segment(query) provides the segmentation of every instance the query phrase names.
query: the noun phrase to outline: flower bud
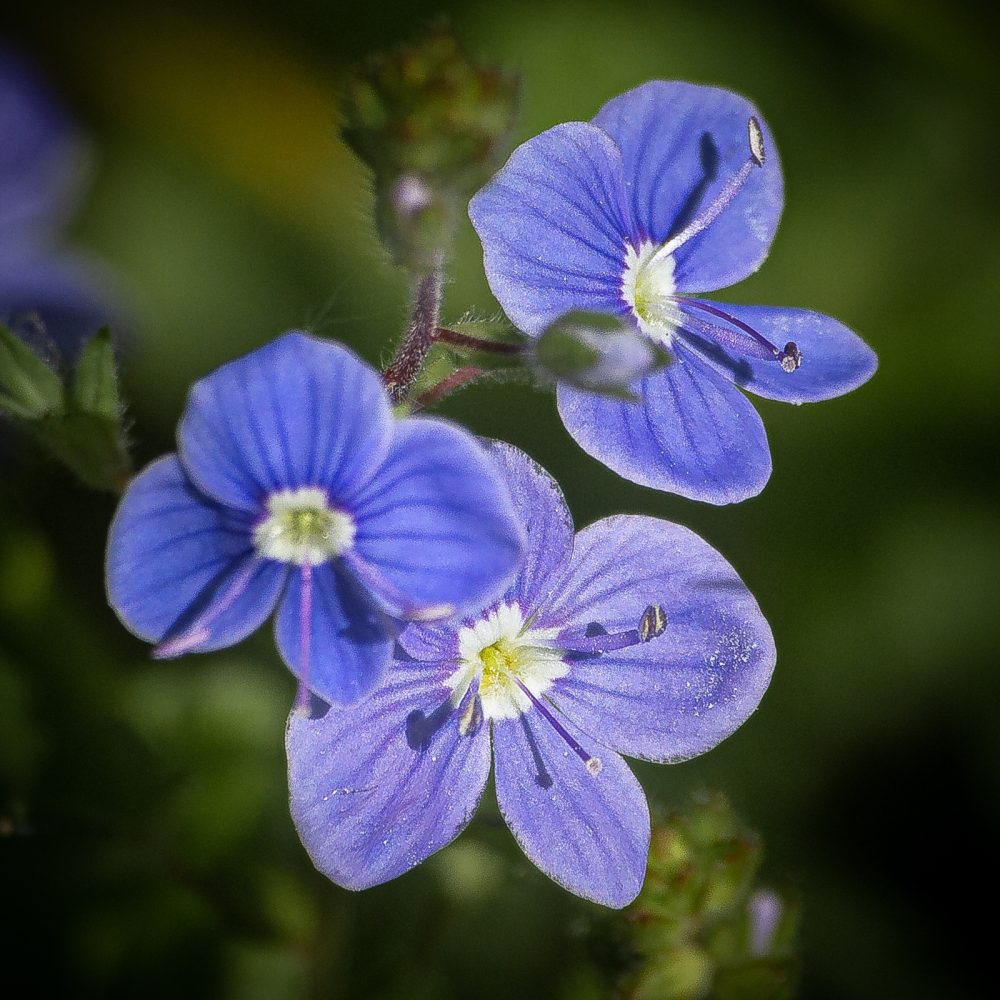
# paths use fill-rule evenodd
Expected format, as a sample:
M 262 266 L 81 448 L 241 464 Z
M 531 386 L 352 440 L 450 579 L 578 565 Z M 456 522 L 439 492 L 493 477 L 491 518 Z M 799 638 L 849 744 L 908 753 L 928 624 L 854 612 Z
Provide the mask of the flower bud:
M 563 316 L 545 330 L 535 343 L 533 357 L 540 376 L 579 388 L 622 398 L 634 398 L 633 385 L 653 370 L 669 362 L 669 356 L 631 326 L 616 317 L 605 314 L 584 312 L 572 312 Z

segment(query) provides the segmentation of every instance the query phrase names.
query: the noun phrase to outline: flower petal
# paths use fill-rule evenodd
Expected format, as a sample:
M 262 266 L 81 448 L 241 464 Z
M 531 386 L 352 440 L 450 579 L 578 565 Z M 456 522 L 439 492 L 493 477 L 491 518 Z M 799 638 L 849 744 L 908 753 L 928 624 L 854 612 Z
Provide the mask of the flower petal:
M 642 789 L 626 763 L 615 752 L 599 751 L 603 769 L 594 776 L 552 727 L 536 713 L 528 713 L 517 719 L 494 723 L 495 781 L 499 807 L 523 851 L 544 873 L 575 894 L 616 909 L 629 904 L 640 891 L 645 872 L 650 833 L 648 806 Z M 566 721 L 562 724 L 587 748 L 595 743 Z
M 680 82 L 652 81 L 610 100 L 592 121 L 609 134 L 621 150 L 634 218 L 649 239 L 659 244 L 676 234 L 718 195 L 723 186 L 749 159 L 748 120 L 755 116 L 762 130 L 765 153 L 764 166 L 755 166 L 741 190 L 715 221 L 674 253 L 676 286 L 683 291 L 712 290 L 730 285 L 753 273 L 765 258 L 776 231 L 783 205 L 783 175 L 772 136 L 755 106 L 741 96 L 723 89 Z
M 660 604 L 667 616 L 666 632 L 646 643 L 596 656 L 575 659 L 568 674 L 555 682 L 551 699 L 582 728 L 616 751 L 657 761 L 676 762 L 710 750 L 737 729 L 757 707 L 769 683 L 776 657 L 772 633 L 753 597 L 729 563 L 709 545 L 686 528 L 653 517 L 622 515 L 601 520 L 579 533 L 570 569 L 546 615 L 582 633 L 595 622 L 611 633 L 635 627 L 646 606 Z
M 304 615 L 302 597 L 303 575 L 301 568 L 293 568 L 275 623 L 275 636 L 280 653 L 292 672 L 314 692 L 330 703 L 351 704 L 372 691 L 382 680 L 391 661 L 393 642 L 393 627 L 365 590 L 340 563 L 327 563 L 311 569 L 311 597 Z M 303 629 L 308 637 L 308 663 L 303 662 Z
M 334 501 L 367 481 L 386 455 L 393 425 L 388 400 L 377 373 L 346 348 L 293 331 L 211 373 L 193 386 L 178 432 L 181 461 L 198 487 L 221 502 L 246 511 L 258 511 L 266 494 L 280 489 L 314 485 L 326 488 Z
M 621 292 L 627 240 L 637 244 L 638 237 L 629 212 L 619 151 L 605 133 L 588 123 L 572 122 L 558 125 L 520 145 L 496 176 L 470 201 L 469 214 L 483 244 L 486 275 L 492 291 L 512 321 L 528 335 L 537 335 L 556 319 L 570 310 L 628 313 Z
M 475 811 L 488 777 L 490 762 L 489 726 L 480 726 L 476 732 L 460 737 L 455 713 L 446 708 L 447 689 L 424 668 L 395 664 L 386 684 L 365 701 L 348 709 L 332 708 L 320 718 L 310 718 L 298 711 L 291 714 L 286 734 L 291 813 L 303 843 L 317 868 L 340 886 L 358 891 L 397 877 L 452 841 L 467 825 Z
M 479 607 L 503 592 L 522 555 L 522 538 L 503 478 L 492 459 L 470 434 L 446 422 L 430 418 L 412 418 L 397 424 L 389 457 L 364 489 L 350 496 L 348 503 L 358 525 L 354 551 L 412 605 L 449 605 L 453 608 Z
M 286 575 L 284 565 L 258 560 L 253 553 L 250 526 L 244 518 L 213 503 L 192 487 L 175 455 L 169 455 L 151 464 L 129 485 L 111 524 L 107 553 L 107 587 L 109 603 L 129 630 L 149 642 L 169 641 L 161 655 L 217 649 L 234 644 L 257 629 L 273 610 Z
M 722 307 L 726 313 L 756 330 L 781 350 L 790 341 L 796 344 L 802 355 L 801 366 L 793 372 L 785 372 L 775 360 L 744 353 L 736 346 L 746 335 L 734 328 L 734 339 L 729 345 L 687 329 L 680 333 L 684 340 L 720 373 L 746 390 L 767 398 L 793 403 L 821 401 L 843 395 L 868 381 L 877 369 L 878 361 L 876 354 L 863 340 L 836 319 L 813 311 L 802 309 L 727 304 Z M 694 311 L 688 308 L 686 312 L 698 318 Z
M 640 385 L 641 400 L 634 402 L 614 399 L 560 385 L 558 389 L 558 408 L 566 429 L 587 453 L 628 480 L 648 487 L 715 504 L 739 502 L 760 492 L 770 476 L 771 462 L 765 432 L 759 415 L 743 394 L 692 353 L 676 347 L 676 362 L 648 376 Z
M 504 442 L 494 441 L 488 444 L 488 454 L 497 464 L 510 493 L 515 518 L 524 530 L 525 540 L 524 556 L 516 576 L 503 597 L 505 604 L 518 603 L 526 619 L 530 616 L 558 580 L 571 555 L 574 529 L 571 515 L 558 485 L 547 472 L 522 451 Z M 440 661 L 454 658 L 457 654 L 457 626 L 454 622 L 445 625 L 410 624 L 399 638 L 399 642 L 410 655 L 422 661 Z
M 559 485 L 547 472 L 524 452 L 506 443 L 497 441 L 491 444 L 489 451 L 500 467 L 502 475 L 510 491 L 516 519 L 523 529 L 525 538 L 524 555 L 515 579 L 504 596 L 505 603 L 518 603 L 526 618 L 531 615 L 557 582 L 572 553 L 574 530 L 573 520 Z

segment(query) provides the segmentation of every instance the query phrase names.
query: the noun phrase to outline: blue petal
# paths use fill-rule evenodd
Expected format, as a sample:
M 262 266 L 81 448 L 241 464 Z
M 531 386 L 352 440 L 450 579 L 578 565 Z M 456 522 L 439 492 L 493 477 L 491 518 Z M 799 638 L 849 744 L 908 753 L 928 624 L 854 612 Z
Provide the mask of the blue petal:
M 350 496 L 348 503 L 358 525 L 354 551 L 386 580 L 391 588 L 415 606 L 449 605 L 453 608 L 477 608 L 503 592 L 521 557 L 522 538 L 502 475 L 483 448 L 466 432 L 441 420 L 413 417 L 397 425 L 389 457 L 363 490 Z
M 504 442 L 494 441 L 489 444 L 488 453 L 496 462 L 510 492 L 515 518 L 523 528 L 525 539 L 524 556 L 515 578 L 502 598 L 507 603 L 518 603 L 526 617 L 532 614 L 557 581 L 571 554 L 573 541 L 573 522 L 559 486 L 548 473 L 522 451 Z M 453 658 L 457 652 L 457 628 L 455 624 L 441 626 L 413 624 L 400 635 L 400 643 L 411 656 L 423 661 L 439 661 Z
M 740 350 L 738 339 L 726 344 L 687 329 L 681 334 L 686 342 L 723 375 L 747 390 L 763 397 L 793 403 L 821 401 L 845 394 L 865 383 L 875 373 L 878 363 L 877 355 L 863 340 L 841 323 L 829 316 L 803 309 L 732 305 L 727 303 L 722 307 L 725 312 L 756 330 L 781 350 L 790 341 L 796 344 L 802 355 L 801 367 L 792 372 L 785 372 L 775 360 L 762 358 Z M 697 320 L 700 314 L 687 307 L 686 312 Z M 734 338 L 747 336 L 734 328 Z M 715 323 L 720 322 L 713 317 L 706 316 Z
M 523 451 L 503 442 L 493 442 L 489 451 L 498 464 L 512 497 L 515 515 L 524 532 L 525 540 L 524 556 L 515 579 L 503 597 L 507 603 L 518 603 L 526 617 L 533 613 L 558 580 L 572 553 L 574 532 L 573 520 L 560 488 L 554 479 Z
M 769 477 L 772 463 L 761 418 L 743 394 L 701 360 L 677 346 L 675 363 L 648 376 L 641 384 L 639 402 L 618 400 L 560 385 L 558 392 L 558 410 L 568 431 L 586 452 L 628 480 L 648 487 L 715 504 L 738 502 L 761 492 Z
M 401 875 L 452 841 L 467 825 L 475 811 L 488 776 L 490 764 L 489 726 L 482 726 L 473 734 L 459 736 L 456 715 L 446 706 L 447 690 L 423 668 L 413 669 L 396 663 L 386 683 L 367 700 L 347 710 L 333 707 L 321 718 L 309 719 L 304 713 L 292 712 L 286 733 L 291 813 L 301 838 L 316 867 L 341 887 L 358 890 L 382 883 Z
M 774 141 L 758 110 L 745 98 L 723 89 L 680 82 L 653 81 L 614 98 L 603 107 L 593 121 L 610 135 L 621 150 L 634 218 L 650 239 L 661 244 L 681 230 L 703 208 L 710 204 L 728 180 L 748 160 L 748 119 L 755 116 L 762 128 L 765 151 L 764 167 L 755 167 L 737 196 L 711 225 L 675 252 L 675 278 L 678 288 L 685 291 L 712 290 L 735 283 L 754 272 L 764 260 L 774 236 L 783 206 L 783 177 Z
M 368 480 L 387 453 L 393 423 L 388 401 L 377 373 L 344 347 L 292 331 L 246 356 L 223 366 L 194 385 L 178 433 L 181 460 L 199 488 L 221 502 L 246 511 L 258 511 L 267 493 L 286 488 L 317 486 L 326 488 L 334 501 Z
M 107 553 L 107 589 L 109 602 L 129 631 L 150 642 L 169 641 L 163 656 L 189 651 L 204 651 L 230 646 L 256 630 L 273 610 L 286 575 L 284 565 L 256 559 L 252 548 L 251 529 L 246 519 L 213 503 L 192 487 L 175 455 L 155 461 L 130 483 L 111 524 Z
M 738 728 L 757 707 L 769 683 L 776 657 L 771 631 L 752 595 L 726 560 L 691 530 L 653 517 L 621 515 L 601 520 L 579 533 L 569 572 L 548 610 L 548 617 L 583 635 L 592 622 L 612 633 L 635 628 L 646 606 L 660 604 L 669 621 L 665 633 L 646 643 L 613 652 L 573 660 L 569 674 L 557 680 L 550 694 L 554 702 L 584 729 L 615 751 L 668 763 L 686 759 L 711 749 Z
M 544 873 L 575 894 L 616 909 L 629 904 L 639 892 L 644 878 L 650 834 L 648 807 L 642 788 L 624 761 L 615 752 L 596 750 L 602 764 L 601 772 L 593 776 L 551 725 L 534 712 L 517 719 L 494 723 L 495 782 L 499 807 L 523 851 Z M 595 743 L 566 721 L 562 722 L 588 750 Z
M 393 642 L 393 627 L 365 590 L 341 563 L 327 563 L 311 569 L 311 599 L 304 613 L 302 598 L 303 575 L 300 567 L 293 570 L 275 622 L 275 634 L 280 653 L 292 672 L 314 692 L 330 703 L 350 704 L 365 696 L 381 682 L 391 661 Z M 308 626 L 308 663 L 302 656 L 304 622 Z
M 570 310 L 628 313 L 621 291 L 627 241 L 637 245 L 638 238 L 627 204 L 620 153 L 604 132 L 590 124 L 573 122 L 556 126 L 521 145 L 495 177 L 471 201 L 468 212 L 483 244 L 485 272 L 493 293 L 515 325 L 530 335 L 535 335 Z

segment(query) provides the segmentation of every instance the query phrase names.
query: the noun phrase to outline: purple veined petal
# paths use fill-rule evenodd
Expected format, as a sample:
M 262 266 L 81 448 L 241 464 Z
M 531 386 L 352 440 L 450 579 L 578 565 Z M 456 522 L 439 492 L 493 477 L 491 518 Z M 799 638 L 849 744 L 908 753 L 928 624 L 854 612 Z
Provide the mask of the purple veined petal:
M 601 655 L 574 658 L 569 673 L 555 682 L 552 700 L 586 731 L 617 752 L 662 762 L 677 762 L 705 752 L 733 733 L 756 709 L 770 681 L 776 657 L 772 633 L 756 602 L 731 565 L 714 549 L 686 528 L 653 517 L 621 515 L 598 521 L 578 534 L 570 569 L 546 614 L 582 636 L 593 622 L 612 633 L 634 627 L 647 605 L 660 605 L 668 618 L 664 633 L 651 641 Z
M 290 670 L 312 691 L 328 702 L 336 704 L 352 704 L 374 690 L 382 680 L 391 662 L 395 629 L 364 588 L 338 560 L 311 568 L 309 599 L 303 602 L 303 572 L 301 567 L 291 567 L 287 587 L 275 621 L 275 636 L 280 653 Z M 306 661 L 303 660 L 303 639 L 306 644 Z
M 395 663 L 386 683 L 362 703 L 345 710 L 334 706 L 320 718 L 310 718 L 303 712 L 292 712 L 286 733 L 291 813 L 303 843 L 317 868 L 341 887 L 358 890 L 386 882 L 402 874 L 451 842 L 472 819 L 489 775 L 490 741 L 488 725 L 461 737 L 455 711 L 450 708 L 441 678 L 424 667 Z
M 43 82 L 27 64 L 7 48 L 0 46 L 0 240 L 14 241 L 23 248 L 25 241 L 36 242 L 67 217 L 75 200 L 82 169 L 82 145 L 68 119 Z
M 477 608 L 504 591 L 522 555 L 522 537 L 501 471 L 471 435 L 450 423 L 431 418 L 411 418 L 397 424 L 390 453 L 376 475 L 346 502 L 358 526 L 353 550 L 386 581 L 388 588 L 409 600 L 415 610 L 441 608 L 437 617 L 448 617 L 458 609 Z
M 559 385 L 557 397 L 559 413 L 569 433 L 586 452 L 623 477 L 644 486 L 719 505 L 742 501 L 761 492 L 770 475 L 772 462 L 761 417 L 742 393 L 703 361 L 678 345 L 675 350 L 676 362 L 646 377 L 638 388 L 639 401 L 619 400 Z
M 38 336 L 56 348 L 63 358 L 70 360 L 75 358 L 83 341 L 108 323 L 118 327 L 116 311 L 112 306 L 108 278 L 98 266 L 76 255 L 66 255 L 26 258 L 19 253 L 5 258 L 0 253 L 0 322 L 28 337 Z
M 286 577 L 286 566 L 257 559 L 252 547 L 249 524 L 244 517 L 217 505 L 193 488 L 175 455 L 170 455 L 151 464 L 130 483 L 111 524 L 107 552 L 106 579 L 109 602 L 127 629 L 148 642 L 165 642 L 158 655 L 169 656 L 191 651 L 206 651 L 231 646 L 256 630 L 272 612 Z
M 493 723 L 496 792 L 499 806 L 514 836 L 530 860 L 552 879 L 576 894 L 609 907 L 620 908 L 634 900 L 644 880 L 650 834 L 649 812 L 643 790 L 623 759 L 612 751 L 598 750 L 602 768 L 593 775 L 553 727 L 533 711 L 514 719 Z M 596 744 L 567 720 L 562 723 L 587 750 Z
M 517 603 L 527 619 L 557 582 L 571 555 L 574 529 L 571 515 L 558 485 L 547 472 L 522 451 L 504 442 L 493 441 L 488 444 L 488 454 L 496 462 L 510 493 L 515 518 L 523 529 L 525 537 L 524 556 L 516 575 L 503 597 L 505 603 Z M 457 655 L 457 631 L 454 622 L 445 625 L 412 624 L 399 636 L 399 641 L 408 654 L 421 661 L 453 660 Z
M 706 291 L 728 286 L 756 271 L 765 258 L 775 234 L 783 205 L 783 176 L 774 141 L 757 108 L 743 97 L 724 89 L 681 82 L 650 81 L 609 101 L 592 121 L 610 135 L 621 151 L 634 219 L 652 241 L 661 244 L 684 228 L 701 210 L 707 207 L 748 159 L 748 119 L 756 117 L 762 131 L 765 156 L 763 167 L 755 166 L 737 196 L 708 227 L 675 251 L 675 283 L 682 291 Z
M 518 603 L 526 619 L 532 614 L 558 581 L 571 556 L 573 546 L 574 528 L 572 517 L 559 486 L 547 472 L 524 452 L 506 443 L 497 441 L 490 444 L 489 452 L 498 464 L 511 495 L 516 518 L 523 528 L 525 538 L 524 557 L 514 580 L 504 596 L 505 603 Z
M 573 309 L 628 314 L 621 292 L 627 243 L 638 244 L 638 233 L 630 216 L 619 151 L 605 133 L 589 123 L 571 122 L 554 127 L 519 146 L 496 176 L 470 201 L 469 215 L 483 245 L 485 272 L 492 291 L 516 327 L 535 337 L 556 319 Z
M 740 349 L 740 339 L 747 340 L 743 332 L 722 320 L 685 305 L 681 308 L 696 321 L 680 334 L 688 345 L 721 374 L 749 392 L 768 398 L 791 403 L 815 402 L 837 397 L 859 387 L 871 378 L 878 366 L 877 355 L 859 336 L 832 317 L 805 309 L 722 304 L 718 307 L 737 320 L 751 327 L 781 350 L 791 341 L 801 353 L 801 365 L 795 370 L 787 373 L 773 358 L 762 358 Z M 699 329 L 698 321 L 704 317 L 733 337 L 729 338 L 713 336 Z
M 377 373 L 346 348 L 293 331 L 205 376 L 191 390 L 178 432 L 180 457 L 193 481 L 205 492 L 221 502 L 245 511 L 259 511 L 267 493 L 311 485 L 326 488 L 334 502 L 369 480 L 388 452 L 393 423 L 386 394 Z

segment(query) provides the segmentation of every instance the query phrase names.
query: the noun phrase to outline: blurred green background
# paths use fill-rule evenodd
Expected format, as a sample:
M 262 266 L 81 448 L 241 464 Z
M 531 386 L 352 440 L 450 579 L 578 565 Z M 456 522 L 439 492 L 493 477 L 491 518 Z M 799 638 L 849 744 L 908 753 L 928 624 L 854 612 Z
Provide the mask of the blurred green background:
M 773 683 L 760 709 L 740 732 L 705 758 L 673 767 L 635 766 L 653 802 L 669 808 L 700 787 L 721 788 L 766 842 L 765 877 L 802 897 L 803 997 L 973 998 L 993 961 L 993 932 L 968 906 L 995 899 L 986 881 L 997 844 L 998 677 L 997 291 L 1000 274 L 994 49 L 973 5 L 936 0 L 814 0 L 800 4 L 539 2 L 336 4 L 313 0 L 61 4 L 46 1 L 3 15 L 0 30 L 47 74 L 94 142 L 94 180 L 73 237 L 119 270 L 136 318 L 122 362 L 140 463 L 167 450 L 190 381 L 292 326 L 340 339 L 378 363 L 405 321 L 407 285 L 372 237 L 365 174 L 336 139 L 337 89 L 353 61 L 403 39 L 441 10 L 474 54 L 519 69 L 525 89 L 517 141 L 562 120 L 590 118 L 607 98 L 652 77 L 726 85 L 755 99 L 776 135 L 786 171 L 787 209 L 771 255 L 761 272 L 719 298 L 812 307 L 843 318 L 879 351 L 882 367 L 870 385 L 838 401 L 797 408 L 762 402 L 776 469 L 762 497 L 720 510 L 632 487 L 586 457 L 563 431 L 550 396 L 525 388 L 473 387 L 443 409 L 478 432 L 519 443 L 560 480 L 580 525 L 615 511 L 647 512 L 686 523 L 721 550 L 743 574 L 772 624 L 780 653 Z M 598 909 L 569 896 L 525 862 L 490 806 L 456 844 L 395 883 L 356 895 L 331 886 L 311 868 L 288 817 L 282 733 L 294 689 L 266 631 L 227 653 L 154 664 L 104 605 L 101 557 L 113 499 L 83 492 L 58 470 L 25 455 L 0 467 L 0 860 L 5 980 L 23 966 L 34 985 L 4 995 L 265 998 L 602 997 L 591 944 Z M 464 227 L 454 256 L 445 317 L 493 307 L 472 227 Z

